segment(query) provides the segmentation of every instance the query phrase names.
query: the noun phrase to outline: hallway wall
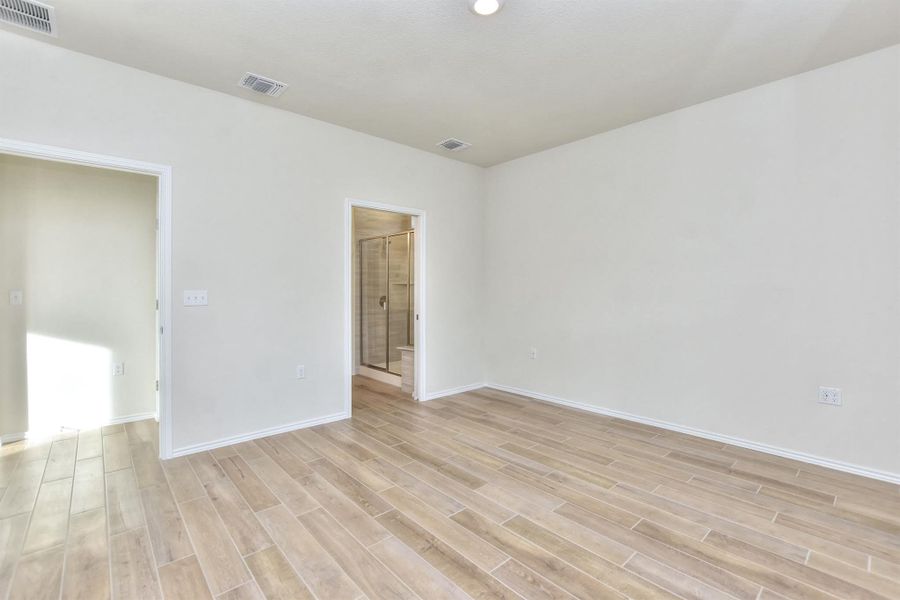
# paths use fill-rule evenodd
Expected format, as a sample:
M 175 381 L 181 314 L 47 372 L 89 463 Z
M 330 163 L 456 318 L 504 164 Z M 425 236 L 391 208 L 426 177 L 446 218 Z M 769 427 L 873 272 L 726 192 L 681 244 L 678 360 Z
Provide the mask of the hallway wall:
M 156 181 L 153 177 L 0 154 L 0 289 L 4 294 L 0 307 L 0 436 L 63 426 L 90 426 L 136 415 L 147 416 L 155 413 L 156 345 Z M 8 290 L 23 290 L 23 305 L 12 305 L 5 296 Z M 125 362 L 125 375 L 113 376 L 113 364 Z

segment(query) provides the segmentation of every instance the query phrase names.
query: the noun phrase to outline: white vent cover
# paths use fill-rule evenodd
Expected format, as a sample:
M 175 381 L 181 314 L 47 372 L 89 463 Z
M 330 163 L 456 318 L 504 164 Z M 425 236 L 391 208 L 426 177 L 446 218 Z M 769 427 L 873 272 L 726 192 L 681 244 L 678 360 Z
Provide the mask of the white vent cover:
M 438 143 L 437 145 L 447 150 L 454 152 L 460 151 L 465 149 L 471 146 L 471 144 L 454 138 L 448 138 Z
M 5 22 L 37 32 L 56 37 L 57 35 L 54 8 L 45 4 L 31 0 L 0 0 L 0 22 Z
M 284 83 L 262 76 L 248 72 L 242 78 L 239 85 L 258 93 L 273 97 L 279 97 L 288 86 Z

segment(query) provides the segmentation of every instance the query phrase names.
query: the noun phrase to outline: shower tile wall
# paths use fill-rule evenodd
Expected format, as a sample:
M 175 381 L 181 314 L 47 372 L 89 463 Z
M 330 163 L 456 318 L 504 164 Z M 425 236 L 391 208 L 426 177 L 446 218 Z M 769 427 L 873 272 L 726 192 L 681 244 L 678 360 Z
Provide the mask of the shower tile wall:
M 353 348 L 354 364 L 359 367 L 360 361 L 360 316 L 359 303 L 360 299 L 359 280 L 359 241 L 374 236 L 386 235 L 400 231 L 405 231 L 412 228 L 412 219 L 409 215 L 359 208 L 353 208 L 353 230 L 354 236 L 352 252 L 352 276 L 351 285 L 353 309 Z M 386 332 L 386 324 L 383 319 L 373 321 L 376 325 L 368 334 L 384 339 Z M 372 346 L 371 351 L 370 362 L 384 362 L 384 348 L 378 349 Z M 391 346 L 397 346 L 407 343 L 403 340 Z M 378 286 L 374 277 L 369 285 Z M 367 290 L 374 295 L 376 290 Z
M 392 366 L 391 371 L 399 372 L 401 356 L 398 346 L 411 345 L 412 341 L 409 337 L 410 295 L 411 291 L 409 287 L 410 279 L 410 246 L 414 243 L 413 238 L 406 235 L 389 236 L 388 258 L 390 281 L 389 280 L 390 322 L 390 331 L 389 360 Z

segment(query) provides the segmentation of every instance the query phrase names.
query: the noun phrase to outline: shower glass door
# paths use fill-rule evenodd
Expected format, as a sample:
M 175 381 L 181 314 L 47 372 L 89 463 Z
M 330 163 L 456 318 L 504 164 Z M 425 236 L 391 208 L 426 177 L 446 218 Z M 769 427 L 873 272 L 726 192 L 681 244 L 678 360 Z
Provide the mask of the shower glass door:
M 401 366 L 400 346 L 412 346 L 414 342 L 413 259 L 414 231 L 406 231 L 399 233 L 361 240 L 359 246 L 360 362 L 363 365 L 399 375 Z
M 387 317 L 388 308 L 387 303 L 388 288 L 387 283 L 387 262 L 386 257 L 387 247 L 385 238 L 380 237 L 361 241 L 359 250 L 360 260 L 360 338 L 361 363 L 377 368 L 386 369 L 388 340 Z

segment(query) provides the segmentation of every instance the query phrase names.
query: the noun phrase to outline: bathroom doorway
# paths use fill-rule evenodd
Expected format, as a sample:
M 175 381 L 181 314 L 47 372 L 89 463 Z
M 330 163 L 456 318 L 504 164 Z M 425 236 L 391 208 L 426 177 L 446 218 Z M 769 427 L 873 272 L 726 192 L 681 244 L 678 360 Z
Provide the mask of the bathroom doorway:
M 349 348 L 349 371 L 352 381 L 348 394 L 386 395 L 396 400 L 411 401 L 421 399 L 421 355 L 423 324 L 421 277 L 421 261 L 424 215 L 421 211 L 350 200 L 348 209 L 349 243 L 348 296 L 350 333 Z

